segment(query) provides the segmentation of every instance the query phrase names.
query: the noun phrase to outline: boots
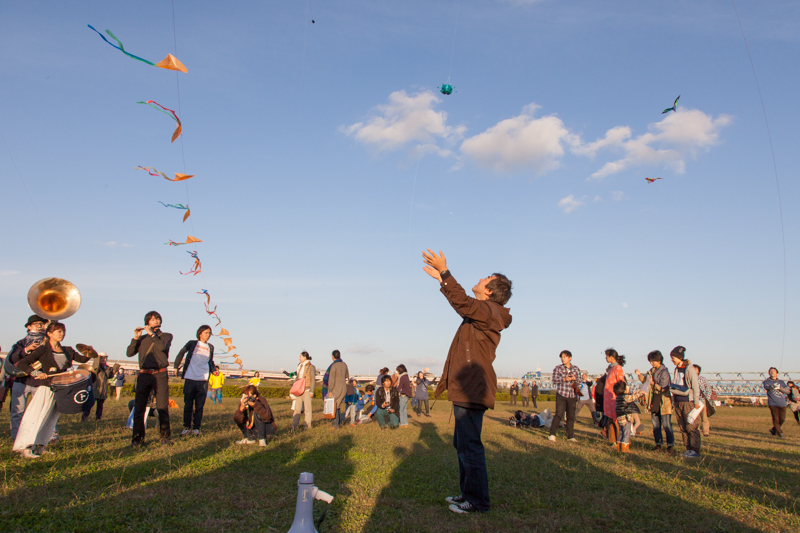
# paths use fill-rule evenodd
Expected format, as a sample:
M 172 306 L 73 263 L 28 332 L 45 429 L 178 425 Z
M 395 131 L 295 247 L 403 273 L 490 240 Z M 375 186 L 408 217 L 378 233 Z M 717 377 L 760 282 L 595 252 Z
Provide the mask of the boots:
M 618 438 L 618 434 L 619 430 L 616 422 L 609 421 L 607 428 L 607 434 L 609 443 L 613 445 L 617 444 Z
M 628 443 L 619 443 L 619 451 L 622 453 L 630 453 L 630 444 Z

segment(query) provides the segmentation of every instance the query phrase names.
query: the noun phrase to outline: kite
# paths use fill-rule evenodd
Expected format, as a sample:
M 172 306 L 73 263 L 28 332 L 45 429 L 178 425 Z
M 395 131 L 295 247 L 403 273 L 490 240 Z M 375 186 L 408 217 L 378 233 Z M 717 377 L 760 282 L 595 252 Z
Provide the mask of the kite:
M 168 243 L 163 243 L 165 244 L 173 246 L 178 246 L 193 243 L 199 242 L 203 242 L 203 241 L 192 236 L 187 236 L 187 238 L 186 242 L 181 243 L 175 242 L 170 239 Z
M 217 326 L 221 323 L 221 319 L 219 317 L 216 313 L 216 310 L 217 306 L 215 306 L 213 310 L 209 311 L 209 305 L 206 304 L 205 308 L 207 313 L 208 314 L 215 317 L 218 321 L 216 325 Z
M 179 173 L 175 173 L 175 179 L 171 179 L 167 177 L 165 173 L 158 171 L 153 167 L 146 167 L 138 166 L 134 169 L 139 169 L 147 171 L 151 176 L 160 176 L 169 181 L 173 181 L 174 182 L 186 180 L 195 176 L 193 175 L 188 175 Z
M 662 111 L 662 114 L 665 114 L 669 112 L 670 111 L 677 112 L 677 104 L 680 97 L 680 94 L 675 100 L 673 106 Z
M 450 95 L 454 92 L 454 87 L 448 83 L 449 84 L 444 84 L 439 88 L 441 93 L 445 95 Z
M 220 332 L 216 335 L 218 336 L 222 336 L 223 335 L 228 336 L 230 335 L 228 331 L 224 328 L 221 328 Z
M 224 338 L 224 343 L 226 346 L 226 347 L 231 345 L 233 341 L 232 342 L 232 338 L 226 338 L 225 340 Z
M 210 295 L 207 290 L 204 289 L 199 292 L 196 293 L 199 294 L 204 294 L 207 298 L 207 304 L 205 305 L 209 305 L 210 303 Z
M 120 45 L 119 46 L 115 45 L 106 39 L 106 37 L 92 26 L 88 24 L 88 27 L 100 35 L 103 40 L 126 55 L 136 60 L 138 60 L 152 66 L 188 73 L 187 68 L 176 58 L 172 54 L 168 54 L 163 60 L 156 64 L 142 58 L 129 53 L 124 48 L 123 44 L 110 30 L 106 29 L 105 32 Z
M 162 202 L 158 201 L 160 203 L 166 207 L 170 207 L 178 209 L 186 210 L 186 212 L 183 218 L 183 222 L 187 221 L 186 220 L 190 215 L 190 210 L 188 206 L 189 205 L 185 206 L 181 204 L 166 204 Z
M 140 104 L 145 104 L 166 114 L 169 115 L 171 114 L 175 121 L 177 122 L 177 126 L 173 134 L 171 143 L 173 142 L 181 135 L 182 131 L 182 124 L 175 111 L 165 107 L 152 100 L 145 101 L 140 101 L 135 103 Z
M 654 183 L 655 180 L 659 180 L 663 178 L 659 177 L 655 178 L 652 178 L 646 177 L 648 178 L 644 178 L 650 183 Z
M 196 275 L 201 272 L 201 263 L 197 251 L 191 252 L 187 251 L 195 260 L 191 270 L 185 273 L 179 271 L 181 275 L 186 275 L 191 274 Z

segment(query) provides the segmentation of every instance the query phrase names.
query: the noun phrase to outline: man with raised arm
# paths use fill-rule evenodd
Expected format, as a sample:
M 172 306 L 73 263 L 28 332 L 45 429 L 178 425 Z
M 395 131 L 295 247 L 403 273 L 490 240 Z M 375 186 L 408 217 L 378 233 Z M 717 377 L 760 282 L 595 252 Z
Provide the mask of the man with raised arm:
M 459 463 L 461 495 L 447 498 L 450 510 L 457 513 L 487 512 L 490 508 L 488 477 L 484 449 L 481 439 L 482 423 L 485 410 L 494 408 L 497 380 L 493 365 L 502 330 L 510 325 L 512 318 L 505 305 L 512 295 L 512 283 L 506 276 L 496 273 L 480 280 L 472 289 L 474 298 L 467 295 L 448 269 L 445 256 L 429 250 L 422 255 L 425 263 L 424 271 L 440 282 L 440 289 L 452 307 L 463 319 L 452 342 L 435 395 L 439 396 L 446 390 L 453 407 L 455 422 L 453 445 L 456 449 Z

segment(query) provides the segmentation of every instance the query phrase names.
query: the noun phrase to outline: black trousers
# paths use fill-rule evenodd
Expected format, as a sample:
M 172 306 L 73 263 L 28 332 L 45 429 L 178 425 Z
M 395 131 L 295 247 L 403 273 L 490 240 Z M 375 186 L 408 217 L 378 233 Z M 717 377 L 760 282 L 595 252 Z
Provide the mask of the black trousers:
M 160 435 L 162 439 L 169 439 L 171 435 L 168 405 L 168 377 L 167 372 L 161 372 L 154 374 L 139 374 L 137 381 L 137 388 L 135 392 L 135 402 L 132 443 L 143 443 L 145 438 L 145 431 L 144 416 L 151 390 L 155 390 L 156 398 L 156 405 L 159 419 Z
M 576 397 L 569 398 L 556 393 L 556 411 L 552 420 L 550 431 L 550 435 L 555 435 L 557 432 L 563 417 L 566 415 L 566 435 L 568 439 L 574 437 L 574 426 L 577 401 Z
M 537 403 L 537 396 L 532 396 L 531 399 L 535 408 L 538 408 Z
M 481 439 L 482 423 L 485 410 L 465 408 L 454 404 L 453 409 L 455 423 L 453 444 L 456 449 L 459 463 L 460 485 L 462 495 L 478 510 L 484 512 L 489 510 L 490 504 L 488 477 L 484 448 Z
M 275 430 L 273 424 L 267 424 L 261 420 L 255 415 L 253 421 L 254 423 L 253 428 L 247 428 L 246 423 L 236 423 L 242 432 L 244 437 L 248 439 L 253 439 L 257 438 L 266 440 L 268 434 L 270 437 L 275 434 Z
M 429 413 L 429 400 L 427 399 L 416 399 L 417 403 L 416 408 L 416 410 L 420 415 L 422 411 L 422 406 L 424 402 L 425 410 L 425 414 L 428 415 Z
M 200 430 L 204 406 L 207 397 L 208 385 L 208 381 L 203 381 L 186 379 L 184 382 L 184 407 L 183 424 L 184 428 Z

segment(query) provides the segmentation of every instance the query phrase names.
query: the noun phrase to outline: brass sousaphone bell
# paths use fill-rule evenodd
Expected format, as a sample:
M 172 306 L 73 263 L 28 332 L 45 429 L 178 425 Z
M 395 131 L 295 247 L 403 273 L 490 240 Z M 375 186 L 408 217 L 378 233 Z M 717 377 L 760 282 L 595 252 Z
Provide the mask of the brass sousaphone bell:
M 71 316 L 77 312 L 81 304 L 81 296 L 79 291 L 73 283 L 60 278 L 45 278 L 34 283 L 28 292 L 27 298 L 29 306 L 34 313 L 46 319 L 53 321 L 61 320 Z

